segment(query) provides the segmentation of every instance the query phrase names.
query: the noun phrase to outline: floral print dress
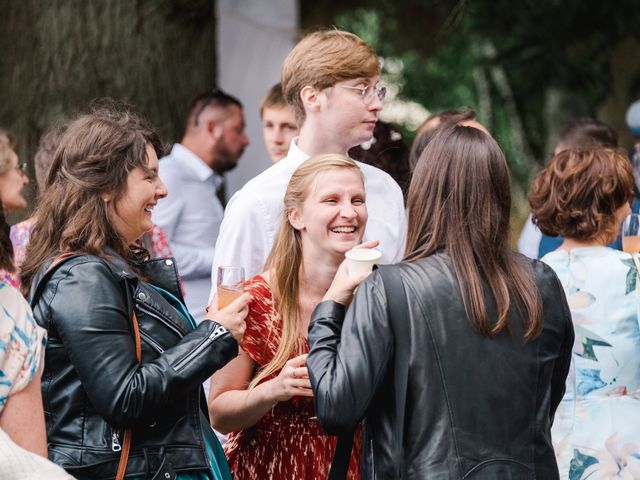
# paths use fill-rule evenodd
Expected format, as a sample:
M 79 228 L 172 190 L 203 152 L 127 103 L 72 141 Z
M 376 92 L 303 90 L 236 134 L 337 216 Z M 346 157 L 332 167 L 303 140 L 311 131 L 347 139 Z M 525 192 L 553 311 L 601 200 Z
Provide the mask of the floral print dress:
M 24 389 L 37 375 L 44 357 L 44 349 L 46 341 L 46 331 L 37 325 L 34 321 L 30 307 L 20 293 L 13 287 L 3 280 L 0 280 L 0 415 L 10 396 Z
M 251 428 L 230 434 L 225 449 L 234 480 L 327 480 L 337 438 L 326 434 L 316 419 L 312 397 L 295 397 L 288 401 L 279 403 Z M 259 367 L 265 366 L 275 355 L 281 335 L 282 327 L 280 315 L 275 309 L 272 293 L 266 281 L 259 275 L 248 282 L 245 290 L 251 293 L 252 299 L 246 321 L 247 325 L 241 347 Z M 361 449 L 359 431 L 355 436 L 347 480 L 360 479 L 360 463 Z M 304 341 L 304 351 L 293 354 L 291 358 L 309 351 L 308 344 Z M 274 378 L 279 372 L 268 378 Z
M 640 371 L 639 282 L 636 267 L 631 255 L 606 247 L 583 247 L 565 251 L 559 250 L 545 255 L 542 260 L 554 269 L 563 285 L 571 311 L 575 330 L 575 341 L 571 369 L 567 379 L 565 395 L 556 413 L 552 435 L 561 478 L 573 480 L 586 479 L 593 480 L 617 478 L 633 479 L 640 478 Z

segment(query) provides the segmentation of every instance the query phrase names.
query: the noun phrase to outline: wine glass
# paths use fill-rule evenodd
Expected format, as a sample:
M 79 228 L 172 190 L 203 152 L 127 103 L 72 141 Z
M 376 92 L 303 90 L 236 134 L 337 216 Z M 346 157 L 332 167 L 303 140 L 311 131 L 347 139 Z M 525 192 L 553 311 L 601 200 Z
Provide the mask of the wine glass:
M 220 309 L 224 308 L 234 301 L 237 298 L 241 296 L 244 290 L 244 271 L 243 267 L 229 266 L 219 266 L 217 272 L 217 285 L 218 307 Z

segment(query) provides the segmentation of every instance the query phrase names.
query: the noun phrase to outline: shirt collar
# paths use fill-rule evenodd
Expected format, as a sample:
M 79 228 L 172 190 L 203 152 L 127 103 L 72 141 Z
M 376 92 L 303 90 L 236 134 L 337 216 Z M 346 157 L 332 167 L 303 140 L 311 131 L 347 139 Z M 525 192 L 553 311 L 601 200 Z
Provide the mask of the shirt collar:
M 223 180 L 221 176 L 214 172 L 203 160 L 190 150 L 179 143 L 173 145 L 171 152 L 171 156 L 178 158 L 190 171 L 196 175 L 199 180 L 203 181 L 211 181 L 217 189 Z
M 287 157 L 283 160 L 297 168 L 300 165 L 305 161 L 311 157 L 304 152 L 298 147 L 297 142 L 299 137 L 295 137 L 291 142 L 289 150 L 288 149 Z

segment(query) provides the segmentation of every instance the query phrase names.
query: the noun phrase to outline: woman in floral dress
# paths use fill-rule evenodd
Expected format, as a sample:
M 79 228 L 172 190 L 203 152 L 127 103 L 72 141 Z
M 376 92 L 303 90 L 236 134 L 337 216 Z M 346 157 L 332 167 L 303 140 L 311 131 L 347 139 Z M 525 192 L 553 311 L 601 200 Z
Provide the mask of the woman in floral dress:
M 4 213 L 11 213 L 20 211 L 27 207 L 27 203 L 23 193 L 24 186 L 30 182 L 24 172 L 26 164 L 20 163 L 17 155 L 14 150 L 15 146 L 15 138 L 12 134 L 0 129 L 0 202 L 3 206 Z M 15 265 L 12 260 L 12 269 L 0 267 L 0 279 L 17 288 L 19 286 L 18 277 Z M 7 232 L 2 231 L 3 237 L 9 238 L 9 227 L 5 222 L 3 227 Z
M 209 407 L 214 428 L 224 433 L 232 432 L 225 447 L 230 466 L 236 480 L 267 479 L 326 480 L 336 443 L 335 437 L 327 436 L 315 418 L 312 394 L 305 362 L 309 348 L 306 337 L 312 311 L 325 294 L 346 252 L 360 243 L 367 219 L 363 178 L 355 162 L 341 155 L 320 155 L 304 163 L 294 172 L 285 195 L 284 205 L 286 209 L 277 238 L 267 262 L 266 271 L 248 281 L 246 288 L 252 296 L 245 334 L 239 357 L 215 374 L 212 381 Z M 360 455 L 359 437 L 357 435 L 347 479 L 359 479 Z M 368 246 L 375 246 L 378 242 L 369 242 Z
M 571 369 L 567 382 L 565 395 L 556 414 L 552 434 L 561 478 L 575 480 L 583 479 L 640 478 L 640 336 L 638 302 L 638 273 L 631 255 L 606 247 L 615 238 L 622 220 L 631 212 L 629 202 L 633 196 L 633 176 L 629 161 L 621 152 L 609 149 L 593 150 L 568 150 L 555 155 L 548 165 L 535 179 L 530 197 L 534 220 L 545 235 L 562 235 L 565 239 L 559 249 L 541 258 L 554 269 L 563 285 L 572 314 L 576 336 Z

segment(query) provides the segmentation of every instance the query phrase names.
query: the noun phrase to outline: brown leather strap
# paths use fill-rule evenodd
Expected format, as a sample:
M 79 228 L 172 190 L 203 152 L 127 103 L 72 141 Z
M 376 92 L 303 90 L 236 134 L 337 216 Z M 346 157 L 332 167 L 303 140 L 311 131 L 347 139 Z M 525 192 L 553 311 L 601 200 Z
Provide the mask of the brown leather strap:
M 120 459 L 116 475 L 116 480 L 123 480 L 125 475 L 132 438 L 132 429 L 130 428 L 125 429 Z M 135 344 L 136 357 L 139 365 L 141 362 L 141 344 L 137 319 L 135 312 L 134 310 L 132 313 L 132 322 Z M 51 270 L 62 261 L 76 254 L 77 253 L 67 252 L 55 258 L 48 268 L 47 272 Z
M 64 260 L 72 256 L 76 255 L 77 254 L 71 252 L 67 252 L 67 253 L 62 254 L 54 259 L 47 269 L 47 273 L 51 270 L 57 265 Z
M 139 328 L 135 311 L 132 311 L 132 315 L 135 344 L 136 353 L 136 357 L 139 364 L 141 363 L 141 343 L 139 331 Z
M 124 436 L 120 460 L 116 474 L 115 480 L 123 480 L 125 475 L 132 438 L 132 428 L 127 428 L 124 433 Z M 136 356 L 139 364 L 141 361 L 141 345 L 137 318 L 134 310 L 132 313 L 132 322 L 135 342 Z

